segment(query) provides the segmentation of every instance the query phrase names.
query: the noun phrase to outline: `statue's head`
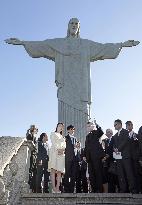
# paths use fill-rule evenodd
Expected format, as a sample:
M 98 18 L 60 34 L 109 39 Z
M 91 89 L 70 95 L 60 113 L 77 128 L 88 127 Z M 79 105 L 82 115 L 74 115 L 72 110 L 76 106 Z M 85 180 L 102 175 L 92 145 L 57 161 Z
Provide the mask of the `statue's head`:
M 76 18 L 71 18 L 68 24 L 67 37 L 71 37 L 70 36 L 79 38 L 80 36 L 80 21 Z

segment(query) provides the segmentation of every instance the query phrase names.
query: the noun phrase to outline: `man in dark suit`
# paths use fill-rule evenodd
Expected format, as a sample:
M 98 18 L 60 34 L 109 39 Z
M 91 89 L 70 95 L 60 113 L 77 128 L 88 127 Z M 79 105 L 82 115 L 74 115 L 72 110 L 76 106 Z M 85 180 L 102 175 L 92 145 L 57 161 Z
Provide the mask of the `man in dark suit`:
M 42 183 L 42 178 L 44 175 L 43 186 L 43 191 L 44 193 L 48 193 L 49 192 L 48 187 L 49 178 L 48 165 L 49 158 L 48 155 L 48 151 L 49 149 L 47 141 L 48 141 L 48 138 L 46 133 L 42 133 L 40 136 L 38 143 L 38 147 L 37 160 L 37 167 L 36 184 L 36 191 L 37 193 L 41 193 L 42 192 L 41 181 Z
M 121 193 L 125 193 L 129 191 L 132 193 L 136 193 L 134 176 L 132 166 L 131 158 L 130 143 L 129 132 L 126 130 L 122 128 L 122 121 L 118 119 L 116 121 L 115 119 L 114 126 L 117 131 L 118 131 L 113 137 L 113 141 L 114 153 L 113 155 L 116 160 L 117 166 L 118 178 L 119 182 L 120 190 Z M 128 187 L 127 185 L 128 182 Z
M 141 126 L 138 131 L 138 135 L 139 147 L 140 153 L 139 160 L 140 168 L 139 172 L 140 176 L 140 186 L 141 184 L 140 189 L 141 194 L 142 192 L 142 126 Z
M 129 132 L 130 144 L 131 157 L 133 170 L 136 183 L 136 189 L 139 194 L 140 191 L 140 176 L 139 172 L 140 168 L 139 160 L 140 156 L 140 152 L 139 143 L 138 136 L 133 130 L 133 123 L 130 121 L 128 121 L 124 124 L 126 124 L 126 128 L 128 131 Z
M 114 162 L 113 153 L 113 131 L 111 129 L 107 129 L 106 132 L 107 139 L 106 137 L 102 142 L 105 152 L 106 156 L 105 157 L 106 159 L 103 164 L 106 166 L 103 167 L 104 171 L 104 177 L 105 175 L 104 179 L 108 182 L 108 193 L 115 193 L 116 191 L 116 186 L 118 190 L 119 189 L 118 180 L 118 178 L 116 174 L 109 172 L 109 169 L 113 162 Z
M 81 193 L 81 163 L 82 159 L 81 154 L 81 145 L 79 141 L 76 142 L 75 155 L 75 160 L 76 166 L 75 164 L 76 174 L 76 193 Z
M 81 148 L 81 143 L 78 141 L 77 140 L 75 152 L 76 168 L 75 166 L 76 172 L 76 193 L 82 193 L 80 192 L 88 193 L 88 186 L 86 174 L 87 169 L 87 165 L 86 158 L 84 156 L 84 150 L 85 149 Z
M 103 132 L 101 128 L 97 125 L 91 122 L 88 122 L 87 124 L 87 128 L 89 133 L 86 137 L 85 146 L 85 151 L 86 159 L 88 163 L 88 168 L 89 176 L 92 192 L 96 192 L 101 193 L 103 190 L 103 173 L 102 160 L 105 156 L 105 153 L 99 141 L 99 140 L 104 133 Z
M 66 138 L 66 142 L 65 157 L 65 168 L 64 183 L 63 181 L 64 187 L 64 192 L 69 193 L 74 193 L 75 182 L 76 176 L 76 164 L 75 153 L 76 143 L 77 141 L 75 136 L 74 138 L 75 127 L 73 125 L 69 125 L 67 128 L 68 134 L 65 138 Z
M 86 161 L 85 158 L 84 156 L 84 158 L 81 162 L 81 178 L 82 192 L 84 193 L 88 193 L 89 189 L 88 184 L 88 180 L 86 175 L 87 171 L 87 166 L 88 166 Z

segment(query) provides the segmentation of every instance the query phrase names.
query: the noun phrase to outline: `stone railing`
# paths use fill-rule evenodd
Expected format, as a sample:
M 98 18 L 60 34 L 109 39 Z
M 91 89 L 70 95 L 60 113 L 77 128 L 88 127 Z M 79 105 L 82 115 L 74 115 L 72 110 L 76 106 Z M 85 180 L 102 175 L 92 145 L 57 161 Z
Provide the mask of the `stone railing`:
M 29 140 L 29 142 L 22 138 L 6 137 L 1 137 L 0 140 L 0 204 L 7 205 L 13 205 L 20 204 L 20 198 L 21 194 L 25 193 L 29 193 L 29 187 L 28 182 L 29 172 L 30 160 L 31 150 L 35 149 L 34 148 L 34 145 Z

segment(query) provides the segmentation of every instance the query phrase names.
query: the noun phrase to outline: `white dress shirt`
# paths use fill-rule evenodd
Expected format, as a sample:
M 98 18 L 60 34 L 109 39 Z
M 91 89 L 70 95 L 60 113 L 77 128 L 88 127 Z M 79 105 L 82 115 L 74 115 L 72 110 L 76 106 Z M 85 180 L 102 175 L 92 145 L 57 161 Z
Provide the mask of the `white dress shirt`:
M 122 127 L 119 131 L 118 129 L 118 136 L 119 136 L 122 129 Z

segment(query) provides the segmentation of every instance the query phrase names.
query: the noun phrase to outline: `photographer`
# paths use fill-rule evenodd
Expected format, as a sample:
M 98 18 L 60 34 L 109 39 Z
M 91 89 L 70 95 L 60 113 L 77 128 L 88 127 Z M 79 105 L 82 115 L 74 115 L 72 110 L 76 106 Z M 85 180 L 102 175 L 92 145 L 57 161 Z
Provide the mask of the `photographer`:
M 31 125 L 30 128 L 29 130 L 28 128 L 26 135 L 26 139 L 32 141 L 35 145 L 36 143 L 36 136 L 38 132 L 38 127 L 37 129 L 35 125 Z
M 35 149 L 31 151 L 30 163 L 29 174 L 29 180 L 28 182 L 30 186 L 30 189 L 33 190 L 31 191 L 35 193 L 36 191 L 36 160 L 37 152 L 35 144 L 36 146 L 36 136 L 38 132 L 38 130 L 35 125 L 31 125 L 30 127 L 31 128 L 27 130 L 26 137 L 27 141 L 32 142 L 35 148 Z

